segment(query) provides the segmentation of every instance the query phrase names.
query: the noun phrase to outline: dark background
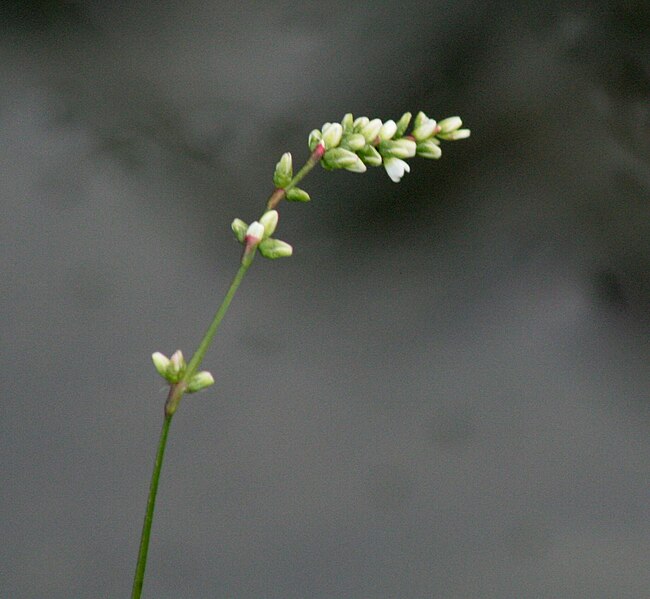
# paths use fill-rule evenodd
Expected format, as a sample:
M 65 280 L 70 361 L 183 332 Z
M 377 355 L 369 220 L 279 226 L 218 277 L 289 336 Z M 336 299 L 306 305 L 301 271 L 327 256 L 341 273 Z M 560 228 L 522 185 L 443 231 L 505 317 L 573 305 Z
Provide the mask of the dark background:
M 650 587 L 650 341 L 650 4 L 646 2 L 281 2 L 98 2 L 2 2 L 0 16 L 0 240 L 2 330 L 0 596 L 9 599 L 128 598 L 165 394 L 149 355 L 181 348 L 191 355 L 237 267 L 240 249 L 228 230 L 234 216 L 249 221 L 260 215 L 276 161 L 284 150 L 306 159 L 308 132 L 348 112 L 386 119 L 422 109 L 435 119 L 460 114 L 473 134 L 469 140 L 445 145 L 441 161 L 412 160 L 412 173 L 395 186 L 380 168 L 362 175 L 316 170 L 303 185 L 314 198 L 310 205 L 283 205 L 278 236 L 296 247 L 291 260 L 256 261 L 204 363 L 218 381 L 209 391 L 184 399 L 172 427 L 154 527 L 144 596 L 161 599 L 237 598 L 642 599 Z

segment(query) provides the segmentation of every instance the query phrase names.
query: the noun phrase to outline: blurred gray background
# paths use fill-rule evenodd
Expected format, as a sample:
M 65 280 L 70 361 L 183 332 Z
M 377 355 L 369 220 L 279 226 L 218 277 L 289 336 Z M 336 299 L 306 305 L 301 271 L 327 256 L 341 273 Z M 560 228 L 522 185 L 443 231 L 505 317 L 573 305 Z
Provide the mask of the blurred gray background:
M 650 5 L 643 1 L 522 3 L 412 0 L 364 2 L 85 2 L 4 0 L 0 10 L 0 238 L 2 330 L 0 598 L 12 599 L 128 598 L 165 394 L 149 355 L 181 348 L 191 355 L 237 267 L 240 248 L 228 231 L 232 218 L 257 218 L 271 189 L 273 166 L 284 150 L 306 159 L 308 132 L 348 112 L 386 119 L 421 110 L 436 118 L 460 114 L 472 132 L 470 140 L 445 145 L 441 161 L 412 160 L 412 173 L 395 186 L 380 168 L 362 175 L 316 170 L 303 185 L 314 198 L 310 205 L 282 205 L 279 236 L 296 247 L 291 260 L 255 262 L 205 362 L 218 381 L 209 391 L 185 399 L 173 422 L 161 487 L 143 596 L 157 599 L 620 598 L 650 597 Z

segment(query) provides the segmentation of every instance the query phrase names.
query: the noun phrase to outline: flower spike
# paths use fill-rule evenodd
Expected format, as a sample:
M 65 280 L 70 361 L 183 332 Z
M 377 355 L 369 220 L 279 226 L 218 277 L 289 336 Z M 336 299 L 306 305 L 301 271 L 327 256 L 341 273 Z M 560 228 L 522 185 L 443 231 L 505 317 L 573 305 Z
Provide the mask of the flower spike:
M 353 172 L 362 173 L 366 171 L 368 166 L 379 166 L 383 164 L 391 180 L 399 182 L 404 174 L 410 172 L 410 167 L 404 160 L 417 156 L 424 158 L 437 159 L 441 157 L 440 140 L 454 141 L 470 137 L 470 129 L 462 129 L 462 120 L 456 116 L 446 118 L 438 122 L 420 110 L 413 120 L 411 134 L 406 134 L 412 118 L 411 112 L 405 112 L 396 122 L 390 119 L 384 122 L 377 118 L 373 119 L 363 116 L 355 118 L 349 113 L 345 115 L 340 123 L 325 123 L 321 130 L 315 129 L 310 134 L 308 143 L 314 161 L 318 160 L 326 170 L 336 170 L 343 169 Z M 290 187 L 284 196 L 291 201 L 302 201 L 303 191 L 293 191 Z

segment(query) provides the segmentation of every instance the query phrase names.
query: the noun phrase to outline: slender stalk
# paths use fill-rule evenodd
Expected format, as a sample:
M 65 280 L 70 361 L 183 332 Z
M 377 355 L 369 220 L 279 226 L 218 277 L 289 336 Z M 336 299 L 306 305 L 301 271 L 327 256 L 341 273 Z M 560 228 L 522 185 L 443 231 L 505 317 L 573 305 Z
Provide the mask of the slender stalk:
M 252 261 L 253 255 L 245 253 L 241 264 L 216 314 L 206 332 L 198 348 L 187 367 L 186 374 L 180 382 L 171 386 L 165 408 L 165 414 L 151 480 L 150 487 L 134 579 L 131 599 L 140 599 L 142 591 L 152 524 L 154 513 L 156 496 L 168 433 L 173 415 L 185 391 L 187 382 L 197 371 L 230 304 L 242 280 Z
M 187 366 L 185 374 L 179 382 L 171 385 L 168 397 L 165 406 L 165 415 L 152 475 L 145 517 L 141 535 L 141 539 L 131 599 L 140 599 L 142 591 L 157 491 L 167 438 L 172 418 L 182 397 L 186 391 L 188 382 L 198 370 L 229 307 L 232 300 L 255 256 L 256 246 L 246 246 L 242 257 L 241 264 L 223 300 L 197 349 Z M 312 153 L 305 164 L 284 189 L 276 189 L 269 199 L 267 205 L 267 210 L 274 209 L 284 197 L 287 190 L 293 187 L 318 163 L 325 149 L 319 145 Z
M 174 414 L 165 414 L 161 432 L 150 485 L 148 500 L 142 531 L 138 557 L 134 579 L 131 599 L 140 599 L 143 585 L 149 543 L 158 486 L 169 429 Z
M 205 334 L 198 348 L 188 364 L 186 373 L 183 379 L 186 383 L 196 373 L 217 331 L 219 326 L 229 307 L 232 300 L 252 261 L 252 254 L 248 260 L 244 259 L 241 264 L 221 304 Z

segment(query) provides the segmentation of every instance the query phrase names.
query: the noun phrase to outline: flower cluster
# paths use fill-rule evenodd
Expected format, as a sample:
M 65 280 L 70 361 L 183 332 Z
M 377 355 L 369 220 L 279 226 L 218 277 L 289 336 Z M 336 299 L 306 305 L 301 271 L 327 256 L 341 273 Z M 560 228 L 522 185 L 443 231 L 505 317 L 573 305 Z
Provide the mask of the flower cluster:
M 293 251 L 292 246 L 285 242 L 271 237 L 277 226 L 279 216 L 277 210 L 269 210 L 263 214 L 259 221 L 255 221 L 249 225 L 239 219 L 234 219 L 231 226 L 237 240 L 244 245 L 245 250 L 245 254 L 252 252 L 256 249 L 266 258 L 272 259 L 291 256 Z
M 383 166 L 392 181 L 399 182 L 405 173 L 410 171 L 410 165 L 404 160 L 416 156 L 437 159 L 441 156 L 440 140 L 457 140 L 469 137 L 470 129 L 462 129 L 461 117 L 450 117 L 438 122 L 430 118 L 424 112 L 419 112 L 414 119 L 410 133 L 406 133 L 411 121 L 412 115 L 408 111 L 397 122 L 390 120 L 383 122 L 379 119 L 370 119 L 366 117 L 353 118 L 352 114 L 346 114 L 340 123 L 325 123 L 320 130 L 316 129 L 309 134 L 309 146 L 313 153 L 319 146 L 322 152 L 321 165 L 328 170 L 343 169 L 360 173 L 365 172 L 368 166 Z
M 179 383 L 186 373 L 187 365 L 181 351 L 177 350 L 170 358 L 159 352 L 152 353 L 152 360 L 158 373 L 170 383 L 173 384 Z M 202 371 L 193 375 L 187 383 L 186 392 L 191 393 L 196 392 L 206 388 L 214 383 L 214 379 L 210 372 L 206 371 Z

